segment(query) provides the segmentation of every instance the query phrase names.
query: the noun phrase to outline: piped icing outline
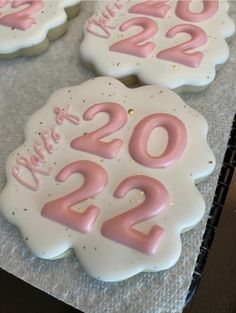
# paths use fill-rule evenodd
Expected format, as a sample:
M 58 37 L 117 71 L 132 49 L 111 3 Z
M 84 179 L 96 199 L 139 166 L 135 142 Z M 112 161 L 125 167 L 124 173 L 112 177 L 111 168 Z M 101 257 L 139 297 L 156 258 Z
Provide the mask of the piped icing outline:
M 219 0 L 219 7 L 216 14 L 210 18 L 205 16 L 203 21 L 201 17 L 198 22 L 190 22 L 175 15 L 176 4 L 181 1 L 161 1 L 155 0 L 147 1 L 141 0 L 135 1 L 136 5 L 144 2 L 151 3 L 149 15 L 132 12 L 131 8 L 135 6 L 134 1 L 122 0 L 120 1 L 97 1 L 94 6 L 94 13 L 88 20 L 84 27 L 84 38 L 80 47 L 80 56 L 84 63 L 92 67 L 101 75 L 108 75 L 120 79 L 133 75 L 138 77 L 140 82 L 147 85 L 157 84 L 176 90 L 189 86 L 202 88 L 208 85 L 214 80 L 216 68 L 226 62 L 229 56 L 229 49 L 225 39 L 232 36 L 235 30 L 235 25 L 228 15 L 229 5 L 228 1 Z M 137 34 L 142 34 L 140 30 L 147 31 L 148 20 L 152 24 L 156 21 L 158 28 L 155 34 L 152 25 L 153 32 L 148 39 L 136 43 L 139 49 L 129 48 L 127 40 L 123 46 L 123 52 L 113 51 L 118 42 Z M 161 17 L 153 16 L 155 2 L 163 5 L 157 9 L 161 13 L 161 8 L 165 8 L 165 14 Z M 193 42 L 185 52 L 192 53 L 195 59 L 184 58 L 184 50 L 188 46 L 187 41 L 191 38 L 190 34 L 194 36 Z M 176 50 L 176 56 L 164 50 L 175 47 L 183 43 L 182 47 L 183 53 L 179 54 L 180 50 Z M 139 27 L 131 27 L 129 23 L 134 19 L 143 19 L 142 25 L 139 20 Z M 178 11 L 183 13 L 182 6 L 178 5 Z M 202 2 L 197 0 L 196 5 L 200 6 Z M 215 13 L 214 7 L 208 12 Z M 91 49 L 95 45 L 97 49 Z M 185 4 L 189 6 L 189 1 Z M 114 6 L 118 3 L 119 7 Z
M 0 25 L 0 54 L 11 54 L 17 52 L 18 50 L 30 47 L 35 46 L 43 42 L 47 37 L 49 31 L 58 27 L 64 24 L 67 20 L 67 15 L 65 11 L 66 8 L 79 4 L 81 0 L 57 0 L 53 1 L 47 0 L 43 0 L 43 8 L 38 12 L 32 15 L 31 19 L 34 20 L 33 24 L 27 25 L 26 29 L 19 29 Z M 14 13 L 21 11 L 25 8 L 27 8 L 27 5 L 22 5 L 22 10 L 20 6 L 18 9 L 11 8 L 10 4 L 0 9 L 0 12 L 4 15 Z M 23 0 L 17 0 L 18 2 Z
M 206 140 L 208 128 L 206 120 L 197 112 L 185 104 L 180 97 L 167 89 L 156 86 L 146 86 L 130 90 L 114 78 L 100 77 L 88 81 L 78 86 L 61 89 L 52 95 L 45 106 L 31 116 L 25 128 L 25 142 L 9 156 L 6 167 L 7 183 L 0 197 L 0 209 L 5 218 L 19 228 L 26 243 L 34 254 L 42 258 L 51 259 L 61 255 L 70 248 L 74 249 L 81 265 L 91 276 L 104 281 L 117 281 L 126 279 L 144 270 L 158 271 L 166 269 L 175 264 L 181 253 L 180 233 L 192 228 L 199 222 L 205 212 L 205 203 L 194 183 L 197 180 L 203 179 L 213 171 L 215 164 L 214 156 Z M 163 168 L 153 168 L 140 165 L 129 156 L 128 146 L 133 130 L 140 120 L 153 113 L 169 114 L 182 121 L 187 133 L 187 144 L 181 157 L 171 166 Z M 108 175 L 108 181 L 104 191 L 75 206 L 81 213 L 89 207 L 99 209 L 99 215 L 93 215 L 95 222 L 88 224 L 87 233 L 79 232 L 43 216 L 42 209 L 46 203 L 71 193 L 80 187 L 84 181 L 83 175 L 73 174 L 67 179 L 63 176 L 63 182 L 55 179 L 60 171 L 69 164 L 83 160 L 94 162 L 103 168 Z M 156 224 L 158 242 L 157 246 L 151 245 L 145 253 L 129 246 L 115 242 L 107 237 L 106 230 L 103 236 L 101 230 L 104 222 L 145 203 L 146 189 L 131 190 L 125 195 L 120 184 L 128 178 L 138 175 L 150 177 L 160 183 L 168 192 L 156 215 L 134 226 L 135 232 L 142 237 Z M 107 113 L 101 113 L 92 121 L 83 120 L 83 113 L 95 104 L 105 102 L 119 103 L 128 112 L 128 120 L 125 126 L 102 140 L 110 141 L 120 137 L 123 141 L 123 146 L 119 154 L 112 159 L 108 159 L 72 148 L 70 144 L 73 139 L 95 130 L 108 122 Z M 13 176 L 12 171 L 19 157 L 25 157 L 28 161 L 35 152 L 34 145 L 45 129 L 51 129 L 56 125 L 61 141 L 54 145 L 54 150 L 46 155 L 44 161 L 35 168 L 46 171 L 51 167 L 51 172 L 48 176 L 39 174 L 40 185 L 36 192 L 25 186 Z M 149 153 L 153 155 L 161 154 L 165 150 L 167 142 L 167 132 L 159 127 L 151 135 L 149 141 Z M 32 173 L 27 169 L 21 172 L 26 180 L 32 179 Z M 58 111 L 65 112 L 68 119 L 58 120 Z M 80 123 L 74 124 L 69 116 L 77 117 Z M 155 138 L 164 138 L 160 142 Z M 196 151 L 200 152 L 196 159 Z

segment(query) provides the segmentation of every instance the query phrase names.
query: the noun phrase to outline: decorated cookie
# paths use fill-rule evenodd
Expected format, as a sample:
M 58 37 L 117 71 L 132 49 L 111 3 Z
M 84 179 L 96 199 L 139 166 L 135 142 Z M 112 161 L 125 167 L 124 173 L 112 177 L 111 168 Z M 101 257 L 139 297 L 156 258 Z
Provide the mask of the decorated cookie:
M 79 9 L 78 6 L 80 0 L 57 0 L 53 1 L 49 0 L 0 0 L 0 58 L 8 59 L 20 56 L 29 56 L 38 54 L 43 52 L 48 48 L 49 42 L 58 38 L 66 32 L 67 28 L 67 19 L 76 15 Z
M 166 0 L 132 1 L 97 1 L 94 8 L 94 13 L 85 24 L 84 31 L 84 38 L 80 50 L 80 54 L 84 63 L 100 74 L 112 76 L 130 84 L 137 82 L 144 84 L 156 84 L 180 91 L 201 91 L 215 79 L 215 71 L 229 58 L 229 50 L 225 39 L 233 35 L 235 27 L 227 12 L 229 7 L 228 1 L 222 0 L 186 0 L 170 1 Z
M 205 203 L 195 184 L 211 173 L 215 165 L 215 160 L 206 140 L 208 128 L 206 120 L 197 112 L 188 106 L 175 94 L 170 90 L 156 86 L 146 86 L 131 90 L 113 78 L 99 77 L 77 86 L 60 90 L 51 96 L 47 104 L 30 118 L 25 130 L 26 141 L 10 155 L 7 162 L 7 183 L 0 197 L 1 212 L 7 220 L 18 226 L 26 243 L 34 254 L 42 258 L 51 259 L 63 256 L 70 248 L 74 249 L 81 265 L 91 276 L 104 281 L 117 281 L 126 279 L 144 270 L 158 271 L 166 269 L 175 264 L 181 254 L 181 245 L 180 234 L 194 227 L 202 218 L 205 208 Z

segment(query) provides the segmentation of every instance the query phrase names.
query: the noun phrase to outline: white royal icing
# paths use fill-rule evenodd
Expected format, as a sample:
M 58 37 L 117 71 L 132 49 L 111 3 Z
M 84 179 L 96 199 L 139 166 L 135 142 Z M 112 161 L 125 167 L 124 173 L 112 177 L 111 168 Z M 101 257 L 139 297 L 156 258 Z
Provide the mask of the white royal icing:
M 38 12 L 31 16 L 35 19 L 35 24 L 31 27 L 25 30 L 21 30 L 19 29 L 6 26 L 0 24 L 0 54 L 10 54 L 24 48 L 29 48 L 38 44 L 42 43 L 46 38 L 49 31 L 59 26 L 64 24 L 67 20 L 67 16 L 65 10 L 65 8 L 78 4 L 81 0 L 57 0 L 53 1 L 49 0 L 43 0 L 44 5 L 42 9 Z M 22 5 L 17 8 L 12 8 L 11 5 L 13 1 L 9 1 L 7 5 L 1 8 L 0 9 L 0 21 L 2 16 L 4 16 L 21 11 L 29 6 L 28 4 Z
M 175 11 L 178 1 L 145 0 L 135 1 L 122 0 L 120 1 L 96 1 L 94 8 L 94 13 L 87 22 L 84 27 L 84 39 L 80 48 L 80 56 L 85 63 L 93 66 L 100 75 L 105 75 L 112 76 L 119 79 L 132 75 L 136 75 L 143 84 L 156 84 L 173 89 L 185 86 L 203 87 L 208 85 L 214 80 L 216 71 L 215 67 L 226 62 L 229 56 L 229 49 L 225 39 L 233 35 L 235 28 L 233 21 L 229 18 L 228 13 L 229 6 L 228 1 L 223 0 L 219 0 L 219 7 L 216 13 L 212 16 L 204 21 L 189 21 L 182 19 L 176 15 Z M 204 54 L 200 65 L 196 67 L 192 67 L 173 61 L 169 61 L 156 57 L 159 52 L 187 41 L 192 37 L 189 34 L 181 32 L 176 35 L 172 38 L 166 38 L 166 33 L 173 27 L 182 24 L 192 25 L 201 29 L 203 33 L 205 32 L 207 41 L 202 40 L 198 48 L 187 50 L 187 53 L 199 52 Z M 125 31 L 120 31 L 120 26 L 129 20 L 137 17 L 145 18 L 155 22 L 158 28 L 156 34 L 148 39 L 139 41 L 138 45 L 146 44 L 147 42 L 154 43 L 155 49 L 145 57 L 109 50 L 111 46 L 119 41 L 140 33 L 143 28 L 139 26 L 133 26 Z M 161 12 L 164 17 L 156 17 L 150 15 L 155 9 L 150 8 L 151 13 L 149 15 L 137 13 L 127 11 L 136 4 L 149 2 L 149 6 L 159 2 L 170 8 Z M 203 8 L 203 1 L 193 0 L 190 6 L 190 11 L 194 13 L 202 12 Z M 94 20 L 96 24 L 103 19 L 104 31 L 101 25 L 94 25 Z M 110 33 L 109 39 L 107 33 Z
M 100 77 L 88 81 L 78 86 L 62 89 L 52 95 L 47 104 L 31 116 L 25 130 L 25 142 L 8 157 L 6 169 L 7 182 L 0 198 L 0 209 L 5 218 L 19 228 L 26 243 L 34 254 L 42 258 L 51 259 L 61 255 L 70 248 L 74 249 L 81 265 L 91 276 L 104 281 L 117 281 L 126 279 L 144 270 L 160 271 L 169 268 L 177 262 L 181 252 L 181 243 L 180 234 L 194 227 L 202 218 L 205 208 L 204 201 L 194 183 L 204 178 L 213 171 L 215 164 L 214 156 L 207 142 L 208 125 L 205 119 L 196 111 L 185 104 L 182 99 L 170 90 L 156 86 L 146 86 L 131 90 L 113 78 Z M 160 182 L 165 188 L 169 195 L 167 206 L 153 217 L 132 227 L 146 235 L 155 224 L 165 231 L 154 254 L 148 254 L 109 239 L 100 234 L 104 222 L 143 203 L 145 195 L 139 190 L 131 190 L 121 199 L 115 198 L 112 193 L 124 179 L 134 175 L 145 175 Z M 98 206 L 100 212 L 89 233 L 83 233 L 42 216 L 42 209 L 47 202 L 57 199 L 79 188 L 84 180 L 82 175 L 74 174 L 63 182 L 56 181 L 55 176 L 68 164 L 81 160 L 92 161 L 104 169 L 108 177 L 107 185 L 102 192 L 93 197 L 74 206 L 74 208 L 82 212 L 90 205 Z M 181 156 L 172 164 L 163 168 L 153 168 L 141 165 L 132 159 L 128 149 L 130 138 L 135 126 L 147 116 L 158 113 L 170 115 L 181 122 L 187 133 L 187 144 Z M 71 141 L 95 130 L 107 123 L 108 117 L 106 113 L 100 113 L 90 121 L 84 121 L 83 114 L 91 105 L 110 102 L 120 104 L 127 113 L 128 120 L 122 128 L 100 141 L 107 142 L 117 138 L 123 141 L 123 145 L 117 155 L 110 159 L 71 148 Z M 160 155 L 166 148 L 168 137 L 164 128 L 158 127 L 152 131 L 148 144 L 148 152 L 153 156 Z M 21 180 L 35 186 L 31 171 L 25 165 L 27 160 L 33 166 L 30 160 L 34 160 L 34 168 L 43 173 L 36 172 L 38 184 L 34 191 L 26 186 Z M 30 158 L 34 155 L 39 156 L 34 147 L 35 143 L 42 148 L 42 133 L 46 137 L 47 149 L 41 149 L 43 160 L 38 166 L 35 158 Z M 47 137 L 44 130 L 48 130 Z

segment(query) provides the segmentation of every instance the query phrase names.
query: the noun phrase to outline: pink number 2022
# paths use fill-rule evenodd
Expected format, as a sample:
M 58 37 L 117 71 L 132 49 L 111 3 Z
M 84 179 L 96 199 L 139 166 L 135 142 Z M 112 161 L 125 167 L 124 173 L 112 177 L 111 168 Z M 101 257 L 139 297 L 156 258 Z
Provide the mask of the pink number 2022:
M 138 189 L 144 192 L 145 200 L 138 206 L 127 211 L 104 222 L 101 229 L 101 233 L 106 237 L 117 242 L 146 254 L 152 255 L 156 252 L 165 229 L 155 224 L 147 235 L 134 229 L 133 226 L 137 224 L 152 218 L 159 214 L 162 210 L 168 206 L 169 198 L 169 194 L 165 187 L 157 179 L 143 175 L 137 175 L 129 177 L 122 181 L 113 194 L 115 198 L 122 198 L 130 191 L 134 189 Z M 176 117 L 169 114 L 157 113 L 146 117 L 137 124 L 134 129 L 129 144 L 129 150 L 132 158 L 140 164 L 144 166 L 156 168 L 167 167 L 174 164 L 181 156 L 186 148 L 187 140 L 187 132 L 183 123 Z M 58 199 L 46 203 L 42 210 L 43 216 L 80 232 L 87 233 L 91 231 L 95 221 L 100 211 L 98 207 L 94 205 L 89 206 L 82 214 L 71 208 L 76 204 L 86 200 L 104 191 L 108 183 L 108 176 L 104 168 L 94 162 L 82 160 L 71 163 L 63 168 L 56 177 L 56 181 L 63 182 L 69 178 L 72 174 L 79 173 L 84 176 L 84 184 L 78 189 L 73 192 Z M 147 148 L 150 135 L 155 127 L 164 127 L 168 133 L 168 142 L 166 150 L 161 156 L 153 157 L 148 154 Z M 107 108 L 108 104 L 105 103 L 105 111 L 102 103 L 91 107 L 92 117 L 101 110 L 106 112 L 111 113 Z M 99 140 L 94 146 L 96 149 L 90 152 L 99 156 L 100 146 Z M 119 105 L 112 103 L 110 106 L 118 108 L 118 112 L 122 112 L 121 117 L 124 113 Z M 114 131 L 118 130 L 116 126 L 110 128 Z M 127 122 L 122 119 L 121 125 Z M 90 108 L 86 110 L 87 114 L 90 112 Z M 77 139 L 73 142 L 77 143 Z
M 193 68 L 199 67 L 202 61 L 204 56 L 203 52 L 199 51 L 191 52 L 192 50 L 207 44 L 207 35 L 204 30 L 196 25 L 186 24 L 173 26 L 166 34 L 166 38 L 172 38 L 181 33 L 186 33 L 190 35 L 191 39 L 173 47 L 159 51 L 156 56 L 157 58 L 175 62 Z M 157 34 L 158 28 L 157 23 L 152 19 L 148 17 L 135 17 L 123 23 L 120 27 L 121 32 L 127 31 L 132 27 L 138 26 L 144 29 L 141 32 L 120 41 L 112 44 L 109 49 L 111 51 L 128 54 L 139 57 L 146 58 L 151 56 L 156 46 L 152 41 L 147 41 Z M 190 12 L 190 5 L 193 0 L 179 0 L 176 7 L 176 15 L 183 20 L 190 22 L 204 22 L 216 14 L 218 10 L 219 6 L 218 0 L 203 0 L 203 8 L 201 12 L 196 13 Z M 170 8 L 167 1 L 147 1 L 134 5 L 129 9 L 129 13 L 139 13 L 139 14 L 164 18 L 167 12 Z

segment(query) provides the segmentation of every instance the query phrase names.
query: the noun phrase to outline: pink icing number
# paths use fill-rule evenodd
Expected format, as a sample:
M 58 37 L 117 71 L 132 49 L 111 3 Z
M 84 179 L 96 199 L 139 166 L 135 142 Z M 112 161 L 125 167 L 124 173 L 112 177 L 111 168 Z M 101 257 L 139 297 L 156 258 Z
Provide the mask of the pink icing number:
M 148 0 L 150 1 L 145 1 L 145 2 L 133 5 L 129 10 L 129 13 L 134 13 L 151 16 L 160 18 L 164 18 L 169 10 L 170 9 L 170 5 L 168 5 L 169 0 Z
M 191 50 L 199 47 L 204 45 L 207 41 L 207 36 L 205 32 L 200 28 L 198 26 L 186 24 L 182 24 L 172 28 L 166 33 L 166 37 L 171 38 L 175 37 L 178 33 L 186 33 L 191 35 L 191 39 L 183 43 L 173 47 L 160 51 L 157 55 L 158 58 L 178 63 L 194 68 L 198 67 L 202 61 L 204 54 L 199 51 L 190 53 Z
M 145 195 L 145 201 L 140 205 L 120 215 L 114 217 L 108 220 L 103 223 L 101 231 L 104 236 L 108 238 L 146 254 L 152 255 L 156 253 L 161 238 L 164 232 L 163 228 L 157 225 L 153 226 L 147 235 L 131 227 L 155 216 L 163 210 L 167 206 L 169 199 L 169 195 L 165 187 L 160 182 L 153 178 L 140 175 L 129 177 L 119 185 L 114 194 L 114 197 L 121 199 L 131 190 L 135 189 L 139 189 L 143 191 Z
M 96 195 L 104 190 L 108 182 L 108 176 L 106 172 L 102 167 L 91 161 L 77 161 L 72 163 L 71 163 L 62 169 L 57 175 L 55 179 L 59 182 L 65 182 L 72 174 L 81 173 L 84 177 L 84 184 L 80 188 L 69 194 L 58 199 L 49 202 L 45 204 L 41 212 L 42 216 L 80 232 L 86 233 L 90 232 L 95 221 L 100 211 L 98 207 L 91 205 L 82 213 L 72 209 L 71 207 Z
M 185 150 L 187 143 L 187 132 L 184 124 L 176 117 L 168 114 L 158 113 L 157 114 L 153 114 L 145 118 L 137 124 L 134 130 L 130 140 L 129 146 L 129 150 L 130 154 L 135 161 L 142 165 L 152 168 L 164 168 L 173 165 L 181 156 Z M 168 133 L 168 143 L 166 148 L 162 155 L 157 157 L 151 156 L 148 152 L 148 143 L 152 130 L 157 127 L 161 127 L 165 128 Z
M 17 8 L 23 5 L 28 5 L 29 7 L 22 10 L 22 11 L 6 15 L 2 17 L 0 17 L 0 25 L 19 29 L 20 30 L 26 30 L 32 27 L 33 24 L 35 24 L 35 18 L 32 17 L 32 15 L 40 11 L 44 6 L 44 2 L 41 0 L 14 0 L 12 3 L 12 8 Z M 3 3 L 7 3 L 5 2 L 3 1 Z
M 155 44 L 151 42 L 142 43 L 147 40 L 156 34 L 158 30 L 157 24 L 151 19 L 147 17 L 137 17 L 129 20 L 124 23 L 120 26 L 120 31 L 126 31 L 135 26 L 139 26 L 143 29 L 141 33 L 120 41 L 112 45 L 109 49 L 112 51 L 123 53 L 145 58 L 149 56 L 155 48 Z
M 122 128 L 127 122 L 127 113 L 125 109 L 120 105 L 116 103 L 104 102 L 106 103 L 102 103 L 96 104 L 86 110 L 83 116 L 84 119 L 88 121 L 93 119 L 98 113 L 103 112 L 107 113 L 110 118 L 109 122 L 104 126 L 90 133 L 84 135 L 75 139 L 71 143 L 72 148 L 90 153 L 106 158 L 110 159 L 115 157 L 119 152 L 124 142 L 120 139 L 115 139 L 110 142 L 103 142 L 99 140 L 109 135 Z
M 192 0 L 179 0 L 176 7 L 176 15 L 180 18 L 186 21 L 193 22 L 203 22 L 209 19 L 213 16 L 215 15 L 218 10 L 219 6 L 219 4 L 218 0 L 203 0 L 203 9 L 201 13 L 194 13 L 190 11 L 190 7 Z

